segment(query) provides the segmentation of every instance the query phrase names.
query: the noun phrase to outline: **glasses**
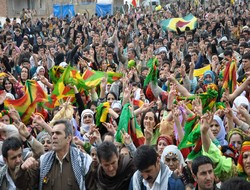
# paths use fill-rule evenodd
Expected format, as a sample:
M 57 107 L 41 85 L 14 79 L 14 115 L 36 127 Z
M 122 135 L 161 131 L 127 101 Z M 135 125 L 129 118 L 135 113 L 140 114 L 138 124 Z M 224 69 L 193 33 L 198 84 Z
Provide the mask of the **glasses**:
M 83 119 L 92 118 L 93 118 L 93 115 L 89 114 L 85 114 L 87 115 L 84 115 Z

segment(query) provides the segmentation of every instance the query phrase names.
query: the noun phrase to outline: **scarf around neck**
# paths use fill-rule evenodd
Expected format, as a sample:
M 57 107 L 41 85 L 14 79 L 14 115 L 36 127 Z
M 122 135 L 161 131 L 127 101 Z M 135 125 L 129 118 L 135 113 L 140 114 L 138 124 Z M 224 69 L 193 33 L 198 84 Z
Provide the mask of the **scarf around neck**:
M 102 190 L 106 189 L 111 190 L 127 190 L 129 186 L 130 180 L 133 175 L 135 168 L 131 158 L 128 156 L 124 156 L 120 155 L 119 160 L 118 166 L 118 170 L 116 176 L 112 177 L 107 176 L 101 166 L 98 167 L 97 174 L 97 184 L 98 190 Z

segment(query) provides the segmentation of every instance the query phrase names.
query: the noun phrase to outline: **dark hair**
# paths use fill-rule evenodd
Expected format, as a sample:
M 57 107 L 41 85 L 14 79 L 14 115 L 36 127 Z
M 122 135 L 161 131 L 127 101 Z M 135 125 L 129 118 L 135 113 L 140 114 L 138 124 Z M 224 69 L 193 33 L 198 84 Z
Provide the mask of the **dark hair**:
M 158 155 L 157 154 L 157 153 L 153 147 L 149 145 L 141 145 L 136 151 L 134 157 L 134 163 L 137 169 L 140 171 L 144 170 L 151 166 L 156 164 Z
M 213 167 L 213 164 L 210 158 L 206 156 L 200 156 L 198 157 L 193 160 L 192 167 L 192 171 L 195 176 L 196 176 L 199 168 L 199 166 L 207 164 L 211 164 Z
M 221 190 L 235 190 L 250 189 L 250 183 L 243 178 L 238 177 L 234 177 L 228 180 L 223 183 L 222 182 Z
M 224 56 L 228 56 L 232 57 L 233 53 L 231 50 L 227 50 L 227 48 L 224 52 Z
M 199 55 L 199 51 L 195 49 L 191 52 L 196 54 Z
M 3 87 L 6 91 L 7 92 L 8 92 L 5 87 L 5 85 L 7 81 L 10 82 L 10 83 L 12 87 L 11 86 L 11 91 L 8 93 L 11 93 L 16 99 L 16 93 L 15 88 L 14 88 L 12 83 L 10 81 L 8 77 L 5 77 L 3 80 Z
M 53 125 L 54 126 L 58 124 L 64 124 L 65 126 L 65 131 L 64 129 L 66 137 L 71 136 L 69 135 L 73 135 L 73 129 L 72 125 L 70 121 L 65 119 L 58 119 L 60 120 L 56 120 Z
M 242 59 L 246 59 L 250 60 L 250 53 L 249 52 L 244 54 L 243 53 Z
M 111 92 L 107 93 L 106 98 L 107 100 L 108 95 L 111 94 L 114 96 L 115 100 L 119 100 L 117 98 L 117 96 L 114 92 L 110 91 Z
M 158 124 L 158 119 L 155 111 L 151 109 L 149 110 L 148 111 L 143 113 L 141 120 L 141 128 L 143 132 L 145 127 L 143 123 L 145 116 L 148 112 L 152 112 L 154 115 L 154 119 L 156 124 Z
M 26 69 L 28 73 L 28 76 L 26 80 L 30 79 L 30 69 L 28 68 L 29 67 L 23 66 L 21 70 L 22 71 L 24 69 Z M 23 85 L 25 81 L 22 80 L 22 79 L 20 74 L 20 80 Z
M 243 42 L 238 46 L 241 47 L 248 48 L 248 43 L 247 42 Z
M 114 134 L 110 132 L 106 132 L 102 137 L 102 141 L 104 141 L 105 137 L 108 136 L 112 136 L 113 140 L 112 143 L 114 140 Z
M 20 140 L 16 137 L 12 136 L 13 137 L 10 137 L 3 141 L 2 150 L 2 154 L 4 158 L 7 158 L 8 156 L 8 151 L 11 150 L 15 150 L 15 151 L 21 148 L 22 146 L 22 144 Z
M 103 160 L 107 161 L 111 161 L 110 160 L 112 157 L 114 153 L 118 158 L 118 152 L 116 146 L 115 147 L 114 143 L 107 141 L 106 141 L 102 143 L 97 147 L 97 156 L 100 162 L 102 158 Z

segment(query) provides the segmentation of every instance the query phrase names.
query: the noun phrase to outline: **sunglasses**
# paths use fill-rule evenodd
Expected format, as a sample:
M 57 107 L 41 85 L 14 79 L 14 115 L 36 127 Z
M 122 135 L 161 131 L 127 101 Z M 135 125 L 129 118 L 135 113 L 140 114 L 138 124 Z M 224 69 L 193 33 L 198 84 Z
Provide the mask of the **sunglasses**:
M 92 118 L 93 118 L 93 115 L 89 114 L 85 114 L 87 115 L 84 115 L 83 119 Z

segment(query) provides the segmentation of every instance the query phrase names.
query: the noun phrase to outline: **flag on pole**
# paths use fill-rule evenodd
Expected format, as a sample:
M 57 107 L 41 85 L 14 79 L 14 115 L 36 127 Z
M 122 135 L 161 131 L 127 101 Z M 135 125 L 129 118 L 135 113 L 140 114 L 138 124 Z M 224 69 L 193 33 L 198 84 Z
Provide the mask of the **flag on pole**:
M 130 104 L 128 103 L 124 105 L 121 113 L 119 122 L 116 135 L 116 141 L 122 143 L 123 141 L 122 134 L 121 136 L 121 131 L 125 131 L 126 132 L 130 135 L 132 140 L 136 147 L 140 147 L 139 146 L 144 144 L 145 138 L 143 134 L 141 129 L 136 120 L 136 118 L 131 119 L 131 113 L 129 108 Z M 133 131 L 132 127 L 132 123 L 130 122 L 134 122 L 135 129 Z
M 13 105 L 13 106 L 18 112 L 21 118 L 23 123 L 28 124 L 30 121 L 31 114 L 34 113 L 36 109 L 37 103 L 46 101 L 47 99 L 47 95 L 43 90 L 39 84 L 34 80 L 27 80 L 25 83 L 25 93 L 21 98 L 14 100 L 12 100 L 8 99 L 4 101 L 4 105 L 8 108 L 9 105 Z
M 198 25 L 197 18 L 190 13 L 184 17 L 178 18 L 172 18 L 164 20 L 161 21 L 160 24 L 162 28 L 162 29 L 166 31 L 166 30 L 173 31 L 177 32 L 177 28 L 182 32 L 184 32 L 188 27 L 190 30 L 194 30 L 197 26 Z

